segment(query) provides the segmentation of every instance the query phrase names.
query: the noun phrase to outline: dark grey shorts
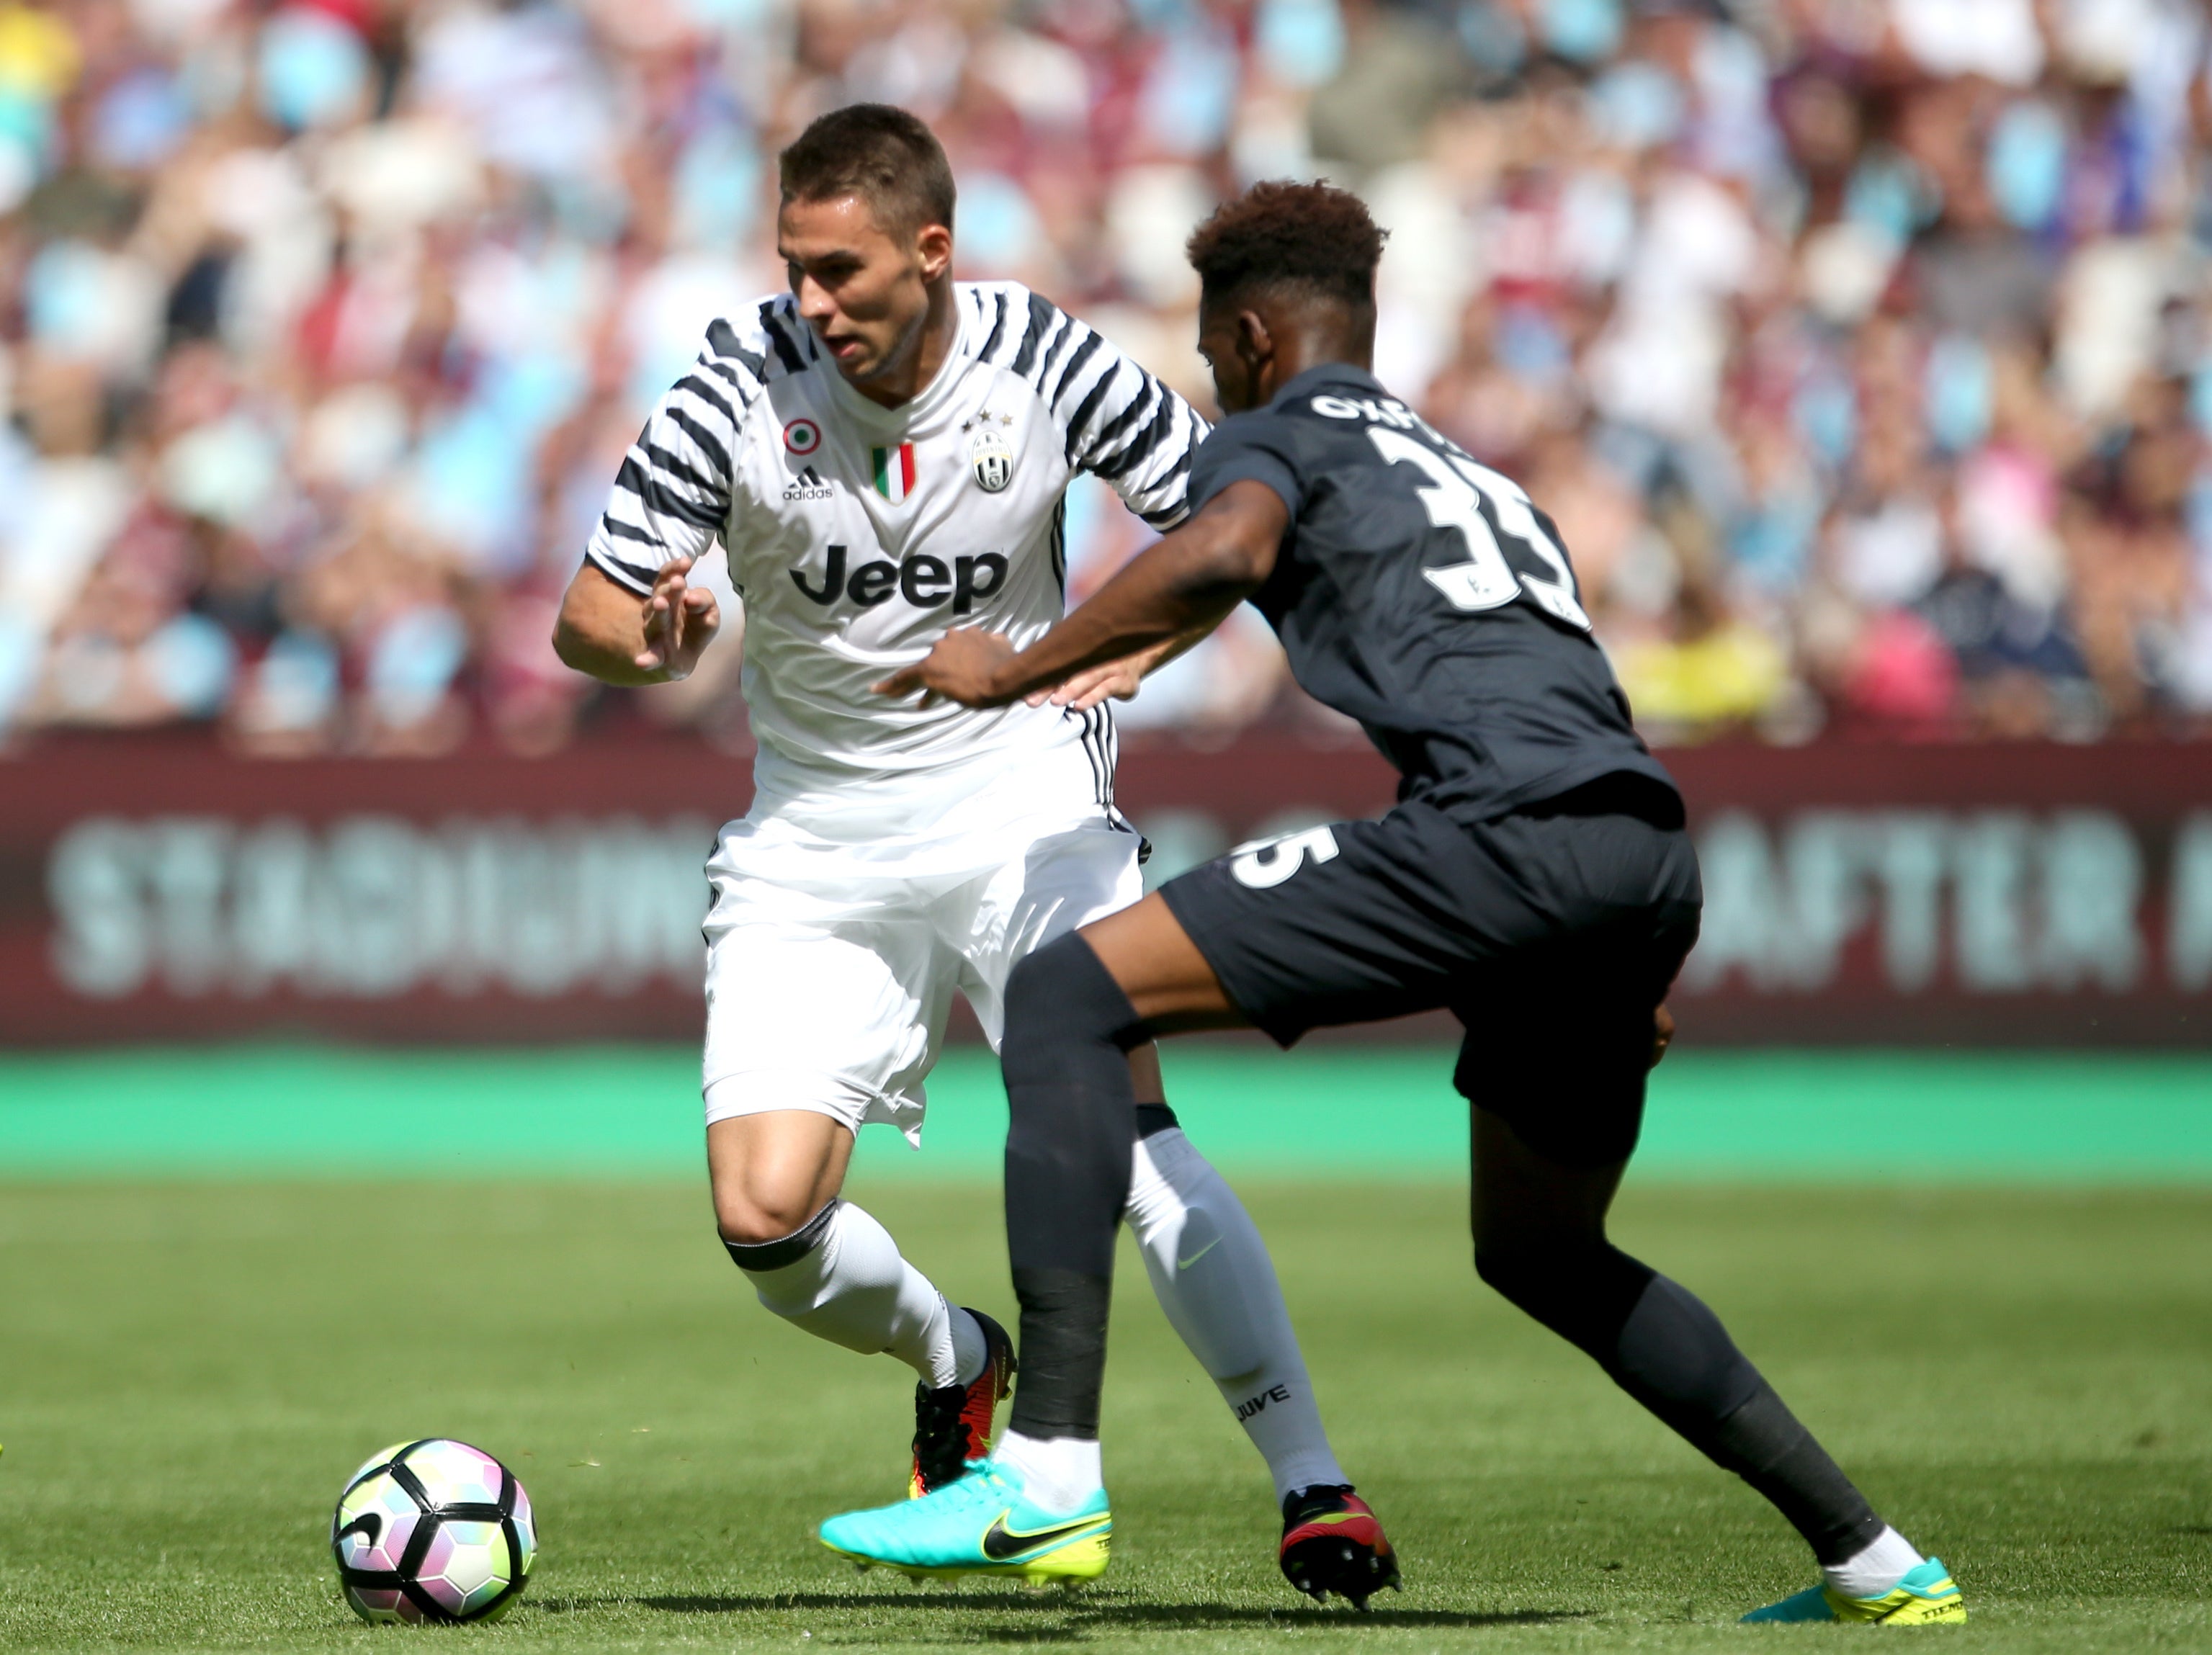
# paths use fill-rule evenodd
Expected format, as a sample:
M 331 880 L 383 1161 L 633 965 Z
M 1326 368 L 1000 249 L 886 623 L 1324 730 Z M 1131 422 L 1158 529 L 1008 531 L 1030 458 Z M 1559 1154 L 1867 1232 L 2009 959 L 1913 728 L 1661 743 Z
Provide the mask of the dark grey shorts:
M 1586 788 L 1565 798 L 1487 821 L 1465 823 L 1416 800 L 1376 821 L 1339 823 L 1231 854 L 1169 882 L 1160 893 L 1243 1015 L 1285 1046 L 1316 1027 L 1374 1021 L 1446 1007 L 1467 1030 L 1454 1080 L 1463 1096 L 1504 1118 L 1539 1153 L 1572 1165 L 1602 1165 L 1627 1158 L 1639 1132 L 1654 1014 L 1697 936 L 1702 892 L 1690 835 L 1666 811 L 1619 789 Z

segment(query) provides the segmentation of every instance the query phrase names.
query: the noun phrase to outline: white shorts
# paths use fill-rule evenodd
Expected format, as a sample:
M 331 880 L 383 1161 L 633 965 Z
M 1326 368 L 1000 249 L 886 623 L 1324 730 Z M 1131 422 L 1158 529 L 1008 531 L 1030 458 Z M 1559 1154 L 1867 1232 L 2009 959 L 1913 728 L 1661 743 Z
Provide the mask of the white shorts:
M 955 990 L 966 995 L 994 1048 L 1000 1036 L 1005 981 L 1016 962 L 1052 938 L 1127 906 L 1142 895 L 1139 835 L 1108 808 L 1073 800 L 1029 764 L 1006 785 L 986 785 L 930 832 L 854 844 L 828 840 L 771 810 L 729 825 L 708 871 L 715 893 L 708 916 L 703 1091 L 707 1122 L 773 1110 L 801 1109 L 831 1115 L 854 1130 L 871 1121 L 896 1125 L 918 1146 L 925 1106 L 923 1082 L 939 1056 Z M 1039 810 L 1039 793 L 1064 803 Z

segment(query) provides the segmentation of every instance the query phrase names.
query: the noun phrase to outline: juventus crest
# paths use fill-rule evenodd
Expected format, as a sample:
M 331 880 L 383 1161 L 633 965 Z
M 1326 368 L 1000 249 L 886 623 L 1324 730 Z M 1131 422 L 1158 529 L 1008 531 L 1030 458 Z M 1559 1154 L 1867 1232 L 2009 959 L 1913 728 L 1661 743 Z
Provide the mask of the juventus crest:
M 969 452 L 974 475 L 980 488 L 994 494 L 1005 489 L 1012 481 L 1015 458 L 1012 446 L 994 425 L 1011 426 L 1012 415 L 994 415 L 987 411 L 964 424 L 963 429 L 969 431 Z

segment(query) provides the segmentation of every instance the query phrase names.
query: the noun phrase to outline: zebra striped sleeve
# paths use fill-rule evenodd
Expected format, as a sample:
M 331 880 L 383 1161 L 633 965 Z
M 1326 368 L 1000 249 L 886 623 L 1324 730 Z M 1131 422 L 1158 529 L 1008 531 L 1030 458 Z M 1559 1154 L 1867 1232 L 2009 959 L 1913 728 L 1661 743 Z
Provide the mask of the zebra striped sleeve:
M 743 411 L 758 392 L 761 358 L 743 348 L 726 324 L 717 323 L 695 368 L 663 397 L 622 463 L 605 509 L 586 550 L 586 558 L 611 579 L 641 595 L 649 591 L 659 569 L 677 556 L 697 560 L 711 549 L 729 518 Z
M 1066 421 L 1067 459 L 1077 469 L 1091 472 L 1113 487 L 1128 507 L 1156 530 L 1171 528 L 1187 514 L 1190 458 L 1209 427 L 1182 398 L 1094 331 L 1071 321 L 1070 332 L 1080 328 L 1080 337 L 1052 349 L 1043 378 L 1055 415 Z

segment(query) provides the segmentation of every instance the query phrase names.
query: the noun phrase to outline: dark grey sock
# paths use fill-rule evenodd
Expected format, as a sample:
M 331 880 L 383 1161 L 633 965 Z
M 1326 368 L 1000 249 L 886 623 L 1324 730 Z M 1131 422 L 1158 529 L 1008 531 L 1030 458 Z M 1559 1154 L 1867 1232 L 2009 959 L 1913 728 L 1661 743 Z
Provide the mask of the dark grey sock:
M 1097 1437 L 1116 1231 L 1127 1202 L 1132 1167 L 1135 1099 L 1125 1053 L 1144 1036 L 1129 1001 L 1081 937 L 1070 933 L 1026 958 L 1009 977 L 1001 1057 L 1011 1112 L 1004 1172 L 1009 1260 L 1022 1309 L 1018 1351 L 1021 1377 L 1010 1416 L 1011 1428 L 1034 1437 Z
M 1620 1386 L 1716 1464 L 1738 1475 L 1769 1500 L 1805 1538 L 1823 1566 L 1843 1561 L 1880 1535 L 1885 1524 L 1732 1341 L 1711 1310 L 1689 1291 L 1609 1245 L 1589 1248 L 1534 1248 L 1478 1252 L 1478 1273 L 1510 1300 L 1591 1355 Z
M 1063 1437 L 1097 1439 L 1111 1287 L 1110 1279 L 1062 1270 L 1016 1268 L 1012 1277 L 1022 1310 L 1018 1352 L 1019 1378 L 1009 1417 L 1009 1428 L 1039 1440 Z

